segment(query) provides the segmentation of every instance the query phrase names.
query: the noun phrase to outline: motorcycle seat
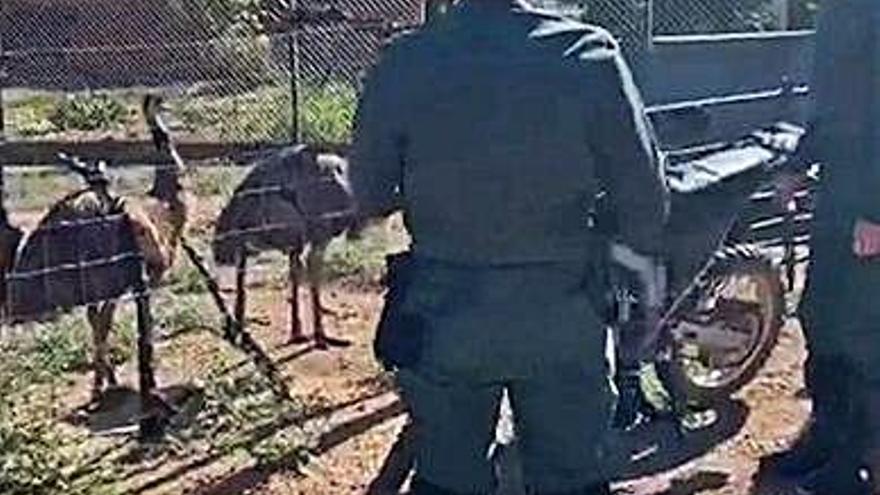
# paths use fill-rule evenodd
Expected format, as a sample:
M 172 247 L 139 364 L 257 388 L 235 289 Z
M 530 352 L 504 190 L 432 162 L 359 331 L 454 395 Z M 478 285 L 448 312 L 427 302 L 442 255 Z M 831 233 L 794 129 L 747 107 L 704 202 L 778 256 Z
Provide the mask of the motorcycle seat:
M 732 178 L 760 167 L 764 167 L 780 157 L 793 152 L 803 131 L 797 126 L 781 123 L 771 128 L 757 131 L 747 137 L 715 151 L 701 154 L 695 158 L 673 161 L 667 165 L 666 171 L 669 187 L 674 193 L 689 194 L 701 192 L 714 187 Z

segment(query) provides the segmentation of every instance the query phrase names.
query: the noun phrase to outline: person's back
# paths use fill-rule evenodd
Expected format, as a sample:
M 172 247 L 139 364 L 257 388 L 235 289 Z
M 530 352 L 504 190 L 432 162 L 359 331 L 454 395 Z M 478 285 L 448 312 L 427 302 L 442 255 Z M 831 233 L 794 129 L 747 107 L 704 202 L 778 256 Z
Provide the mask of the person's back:
M 640 106 L 637 95 L 612 38 L 601 29 L 521 7 L 512 9 L 500 0 L 476 0 L 455 8 L 447 17 L 390 48 L 374 78 L 374 84 L 394 85 L 395 94 L 378 98 L 385 106 L 375 110 L 375 122 L 368 117 L 361 127 L 371 135 L 378 126 L 399 132 L 405 161 L 402 177 L 407 225 L 415 241 L 415 252 L 424 256 L 459 262 L 492 264 L 543 261 L 579 261 L 590 255 L 586 250 L 590 240 L 587 213 L 600 189 L 599 178 L 620 198 L 623 217 L 624 237 L 643 252 L 658 249 L 664 211 L 662 204 L 663 190 L 645 123 L 631 108 Z M 369 161 L 388 150 L 375 150 L 366 139 L 355 145 L 354 156 Z
M 420 437 L 413 495 L 490 494 L 493 478 L 486 454 L 493 439 L 500 396 L 505 390 L 511 398 L 527 482 L 533 493 L 591 495 L 609 493 L 602 467 L 602 437 L 610 415 L 605 349 L 605 330 L 594 309 L 589 288 L 596 283 L 588 265 L 604 256 L 602 244 L 590 228 L 590 212 L 597 194 L 604 189 L 618 211 L 621 239 L 640 253 L 659 252 L 665 206 L 664 188 L 639 97 L 612 38 L 602 30 L 497 0 L 470 0 L 426 28 L 389 47 L 369 79 L 360 103 L 350 168 L 353 191 L 362 213 L 369 216 L 401 206 L 413 241 L 412 252 L 391 270 L 389 294 L 377 336 L 377 355 L 388 367 L 395 368 Z

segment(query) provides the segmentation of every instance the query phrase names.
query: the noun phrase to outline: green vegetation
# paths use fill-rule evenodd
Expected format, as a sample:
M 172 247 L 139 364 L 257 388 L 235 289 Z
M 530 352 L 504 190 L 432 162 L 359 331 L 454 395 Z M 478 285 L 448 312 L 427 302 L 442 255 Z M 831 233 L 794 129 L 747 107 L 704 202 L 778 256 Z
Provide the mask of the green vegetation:
M 65 385 L 66 373 L 84 369 L 90 362 L 87 330 L 75 316 L 65 316 L 55 322 L 34 326 L 29 333 L 6 341 L 0 346 L 0 493 L 15 495 L 108 494 L 117 493 L 110 486 L 117 476 L 111 465 L 91 464 L 88 452 L 81 450 L 84 436 L 62 427 L 57 418 L 57 389 Z M 130 333 L 122 332 L 114 353 L 117 361 L 125 359 L 129 353 Z
M 191 132 L 228 142 L 289 142 L 293 136 L 293 116 L 289 88 L 277 86 L 264 86 L 247 93 L 230 96 L 210 96 L 179 100 L 174 112 Z M 300 115 L 301 137 L 305 142 L 328 143 L 345 143 L 350 139 L 358 95 L 352 86 L 344 83 L 332 83 L 322 86 L 305 86 L 300 89 Z
M 91 338 L 90 331 L 80 311 L 71 314 L 60 316 L 57 320 L 47 323 L 32 325 L 24 335 L 4 342 L 0 347 L 0 356 L 15 356 L 11 363 L 6 363 L 0 372 L 5 371 L 29 383 L 50 383 L 62 374 L 86 370 L 91 363 L 90 346 Z M 133 352 L 134 336 L 133 322 L 120 317 L 116 322 L 111 339 L 111 359 L 116 365 L 129 359 Z
M 345 143 L 350 142 L 357 102 L 357 92 L 350 84 L 342 83 L 332 83 L 327 85 L 307 87 L 302 90 L 301 99 L 302 104 L 300 112 L 302 141 L 310 143 Z
M 87 93 L 74 95 L 63 100 L 56 106 L 49 120 L 56 130 L 60 131 L 77 130 L 85 131 L 98 130 L 111 130 L 122 125 L 128 119 L 129 111 L 125 104 L 107 94 L 99 93 L 95 94 Z
M 178 441 L 190 443 L 202 440 L 210 441 L 212 449 L 229 454 L 243 454 L 253 457 L 259 465 L 274 466 L 282 465 L 286 468 L 296 471 L 308 462 L 308 453 L 313 441 L 312 436 L 298 425 L 297 418 L 302 417 L 306 406 L 293 402 L 280 402 L 272 393 L 267 384 L 258 374 L 251 372 L 235 376 L 224 374 L 214 374 L 206 380 L 202 409 L 194 423 L 174 434 Z
M 364 231 L 358 239 L 337 238 L 328 247 L 324 269 L 324 276 L 329 279 L 349 278 L 364 283 L 369 283 L 377 281 L 384 269 L 385 261 L 385 255 L 393 246 L 384 228 L 371 228 Z
M 9 495 L 107 495 L 120 493 L 111 486 L 118 476 L 113 467 L 108 465 L 91 466 L 87 455 L 77 449 L 84 439 L 62 429 L 45 410 L 34 404 L 27 404 L 32 408 L 24 414 L 23 399 L 19 398 L 15 403 L 0 404 L 0 492 Z
M 224 163 L 215 167 L 201 169 L 194 173 L 190 182 L 190 186 L 194 195 L 200 198 L 205 198 L 218 197 L 224 200 L 231 198 L 235 189 L 245 176 L 249 172 L 250 168 L 236 166 L 231 163 Z
M 231 94 L 221 87 L 204 94 L 176 98 L 172 100 L 172 117 L 181 122 L 185 133 L 190 133 L 202 139 L 244 143 L 289 142 L 293 139 L 293 115 L 290 88 L 284 83 L 265 84 L 265 80 L 255 80 L 249 82 L 237 81 L 238 85 Z M 70 132 L 115 131 L 126 137 L 144 132 L 139 113 L 139 99 L 133 94 L 81 93 L 64 98 L 44 95 L 33 96 L 10 103 L 7 108 L 7 125 L 10 132 L 26 137 L 37 137 Z M 350 83 L 335 81 L 322 85 L 300 84 L 299 122 L 301 138 L 307 142 L 320 143 L 344 143 L 350 140 L 358 93 Z M 259 74 L 264 73 L 250 67 L 240 73 Z M 252 60 L 251 55 L 239 54 L 242 60 Z M 272 76 L 268 78 L 275 81 L 285 79 Z
M 47 134 L 55 130 L 54 126 L 50 120 L 55 113 L 58 103 L 58 98 L 46 95 L 39 95 L 9 103 L 4 110 L 8 119 L 5 126 L 24 136 L 38 136 Z
M 123 492 L 128 471 L 142 469 L 143 456 L 220 454 L 246 459 L 258 466 L 287 469 L 297 473 L 307 462 L 316 437 L 298 423 L 306 408 L 301 402 L 280 402 L 263 379 L 251 366 L 238 364 L 242 356 L 232 350 L 220 352 L 209 364 L 210 370 L 194 398 L 186 404 L 183 418 L 173 418 L 166 442 L 149 448 L 131 444 L 111 457 L 105 457 L 109 451 L 94 448 L 85 431 L 67 426 L 61 421 L 63 399 L 74 384 L 72 372 L 84 372 L 89 360 L 89 336 L 83 320 L 71 314 L 51 323 L 38 325 L 0 345 L 0 493 L 14 495 L 115 495 Z M 157 324 L 178 330 L 211 324 L 204 315 L 205 301 L 189 296 L 156 307 Z M 122 314 L 115 334 L 120 347 L 131 349 L 131 333 L 122 330 L 133 328 L 131 311 Z M 128 352 L 117 360 L 130 357 Z

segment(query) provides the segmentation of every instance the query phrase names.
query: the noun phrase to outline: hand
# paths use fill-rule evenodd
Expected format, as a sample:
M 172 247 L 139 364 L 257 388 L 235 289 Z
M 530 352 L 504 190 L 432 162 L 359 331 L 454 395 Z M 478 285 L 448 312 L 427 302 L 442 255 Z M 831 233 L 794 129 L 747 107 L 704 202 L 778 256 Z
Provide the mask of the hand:
M 853 242 L 853 251 L 856 256 L 860 258 L 867 258 L 880 255 L 880 224 L 874 223 L 860 218 L 856 223 L 854 231 Z

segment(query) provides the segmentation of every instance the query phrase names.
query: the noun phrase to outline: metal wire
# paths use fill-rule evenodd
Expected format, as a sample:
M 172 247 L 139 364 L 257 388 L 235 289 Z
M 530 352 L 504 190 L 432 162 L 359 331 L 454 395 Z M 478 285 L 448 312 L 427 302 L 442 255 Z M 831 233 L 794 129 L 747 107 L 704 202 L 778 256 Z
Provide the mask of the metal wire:
M 5 59 L 8 77 L 0 89 L 15 97 L 5 99 L 10 139 L 104 139 L 108 135 L 125 137 L 140 130 L 136 122 L 123 117 L 97 132 L 75 132 L 56 123 L 50 115 L 34 115 L 33 107 L 23 104 L 38 97 L 55 100 L 56 105 L 75 94 L 87 98 L 96 91 L 105 92 L 128 108 L 136 105 L 136 93 L 157 89 L 169 95 L 188 140 L 229 143 L 289 143 L 295 134 L 308 143 L 341 144 L 348 142 L 361 75 L 372 64 L 385 40 L 393 33 L 421 22 L 421 0 L 319 0 L 244 2 L 229 0 L 199 0 L 119 2 L 115 0 L 73 0 L 62 2 L 34 2 L 30 0 L 5 0 L 0 25 L 4 37 L 0 57 Z M 43 119 L 38 127 L 32 120 Z

